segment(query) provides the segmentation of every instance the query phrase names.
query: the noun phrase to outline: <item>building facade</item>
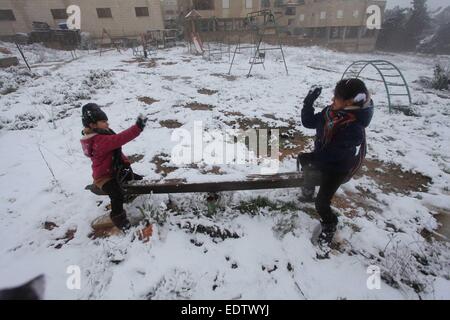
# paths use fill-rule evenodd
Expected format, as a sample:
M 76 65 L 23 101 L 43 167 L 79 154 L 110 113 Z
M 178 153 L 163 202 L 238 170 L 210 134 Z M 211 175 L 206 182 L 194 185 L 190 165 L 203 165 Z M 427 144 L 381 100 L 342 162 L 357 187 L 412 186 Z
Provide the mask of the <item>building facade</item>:
M 45 22 L 53 28 L 57 28 L 59 23 L 66 22 L 67 18 L 66 8 L 71 5 L 78 5 L 81 10 L 80 23 L 81 31 L 90 33 L 93 38 L 100 38 L 104 29 L 113 37 L 135 37 L 144 32 L 150 29 L 163 29 L 164 27 L 160 0 L 128 0 L 124 1 L 120 0 L 0 0 L 0 37 L 5 37 L 15 35 L 16 33 L 31 32 L 33 21 Z
M 386 0 L 178 0 L 178 6 L 182 3 L 187 10 L 195 9 L 202 17 L 197 21 L 198 29 L 204 39 L 212 38 L 209 33 L 213 32 L 228 32 L 231 38 L 244 28 L 243 20 L 248 13 L 268 9 L 274 13 L 280 32 L 282 43 L 293 45 L 320 45 L 344 51 L 350 51 L 365 52 L 374 50 L 379 31 L 367 29 L 367 8 L 372 5 L 377 5 L 380 9 L 380 14 L 384 13 Z M 242 39 L 242 32 L 239 33 Z M 214 18 L 214 22 L 210 21 Z
M 277 19 L 277 22 L 291 39 L 296 39 L 303 42 L 323 45 L 345 51 L 370 51 L 374 50 L 379 30 L 367 28 L 367 22 L 369 15 L 366 13 L 369 6 L 375 5 L 380 8 L 381 20 L 386 6 L 386 0 L 272 0 L 264 0 L 263 7 L 272 9 Z

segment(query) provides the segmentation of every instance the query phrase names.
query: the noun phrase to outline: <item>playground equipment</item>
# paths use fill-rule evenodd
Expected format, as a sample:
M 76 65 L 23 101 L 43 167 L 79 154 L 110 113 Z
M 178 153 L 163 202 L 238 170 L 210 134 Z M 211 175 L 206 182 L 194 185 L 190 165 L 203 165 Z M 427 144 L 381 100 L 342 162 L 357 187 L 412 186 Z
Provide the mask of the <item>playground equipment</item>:
M 304 180 L 302 172 L 294 172 L 290 173 L 284 173 L 272 175 L 248 175 L 245 180 L 233 181 L 208 182 L 202 183 L 187 183 L 183 180 L 160 182 L 151 181 L 137 184 L 123 185 L 124 194 L 129 196 L 131 195 L 154 194 L 190 193 L 197 193 L 204 192 L 206 193 L 227 191 L 248 190 L 274 189 L 287 188 L 297 188 L 302 186 Z M 85 188 L 97 195 L 107 195 L 101 190 L 94 185 L 90 185 Z
M 121 53 L 120 46 L 121 48 L 121 40 L 115 38 L 114 39 L 104 27 L 102 30 L 102 35 L 100 45 L 100 51 L 99 55 L 101 56 L 104 48 L 106 44 L 104 43 L 104 39 L 109 38 L 110 44 L 115 47 L 118 52 Z
M 412 102 L 410 90 L 406 81 L 402 73 L 395 65 L 388 61 L 382 60 L 361 60 L 352 63 L 345 71 L 343 74 L 342 79 L 347 78 L 356 78 L 360 77 L 362 72 L 368 67 L 371 66 L 376 69 L 378 73 L 381 77 L 385 87 L 387 95 L 389 110 L 391 112 L 393 108 L 408 108 L 411 106 Z M 394 105 L 393 100 L 396 97 L 408 97 L 408 105 Z
M 261 64 L 265 70 L 264 64 L 267 51 L 276 50 L 280 50 L 287 76 L 288 74 L 288 69 L 279 35 L 279 28 L 276 22 L 276 20 L 271 10 L 261 10 L 263 11 L 258 11 L 247 14 L 245 21 L 245 25 L 246 29 L 254 34 L 254 43 L 250 46 L 241 46 L 241 41 L 240 37 L 236 46 L 230 66 L 228 74 L 230 75 L 235 59 L 236 53 L 242 49 L 252 49 L 252 55 L 249 60 L 250 68 L 247 77 L 250 77 L 254 65 Z M 277 46 L 267 48 L 263 45 L 265 38 L 268 36 L 275 36 L 277 40 Z
M 176 46 L 177 32 L 179 31 L 175 29 L 156 29 L 154 30 L 148 30 L 145 35 L 147 40 L 147 44 L 155 49 L 163 49 Z

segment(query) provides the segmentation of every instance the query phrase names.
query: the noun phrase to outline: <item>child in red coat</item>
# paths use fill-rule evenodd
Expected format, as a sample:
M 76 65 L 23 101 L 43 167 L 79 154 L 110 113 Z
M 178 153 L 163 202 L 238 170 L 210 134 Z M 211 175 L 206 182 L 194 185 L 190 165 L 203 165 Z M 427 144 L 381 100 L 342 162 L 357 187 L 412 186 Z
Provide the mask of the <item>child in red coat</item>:
M 137 180 L 141 180 L 142 177 L 133 173 L 128 159 L 121 151 L 122 146 L 139 136 L 145 127 L 147 119 L 141 116 L 137 119 L 136 124 L 121 133 L 117 134 L 109 127 L 107 115 L 101 110 L 99 106 L 93 103 L 90 103 L 82 107 L 82 121 L 84 128 L 82 132 L 83 136 L 81 142 L 84 154 L 92 160 L 92 166 L 94 182 L 95 185 L 109 195 L 111 202 L 111 212 L 110 217 L 115 226 L 124 231 L 130 228 L 130 223 L 123 208 L 124 197 L 121 185 L 124 181 Z

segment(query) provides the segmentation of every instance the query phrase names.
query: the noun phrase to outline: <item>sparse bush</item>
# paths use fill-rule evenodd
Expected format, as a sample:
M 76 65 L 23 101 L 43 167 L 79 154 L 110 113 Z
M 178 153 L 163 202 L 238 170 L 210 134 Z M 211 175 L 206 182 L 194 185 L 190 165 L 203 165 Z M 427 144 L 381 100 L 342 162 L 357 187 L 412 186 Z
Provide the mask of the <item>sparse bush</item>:
M 108 71 L 100 69 L 98 70 L 90 70 L 90 71 L 87 78 L 83 81 L 83 85 L 87 86 L 89 88 L 101 89 L 110 88 L 113 84 L 114 83 L 111 79 L 112 73 Z
M 449 89 L 450 77 L 450 70 L 443 68 L 440 64 L 436 64 L 435 68 L 434 69 L 434 77 L 432 81 L 432 87 L 437 90 L 447 90 Z

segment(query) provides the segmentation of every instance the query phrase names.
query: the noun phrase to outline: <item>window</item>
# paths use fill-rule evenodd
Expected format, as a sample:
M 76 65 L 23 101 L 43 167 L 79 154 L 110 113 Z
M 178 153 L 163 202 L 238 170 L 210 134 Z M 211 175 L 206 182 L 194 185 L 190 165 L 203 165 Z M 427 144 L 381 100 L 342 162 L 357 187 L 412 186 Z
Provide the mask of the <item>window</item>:
M 359 15 L 359 11 L 358 10 L 354 10 L 353 13 L 353 17 L 357 18 Z
M 229 9 L 230 7 L 230 0 L 222 0 L 222 8 L 225 9 Z
M 67 19 L 68 17 L 66 10 L 67 9 L 51 9 L 51 13 L 53 17 L 53 19 Z
M 317 38 L 326 38 L 327 36 L 327 28 L 323 27 L 319 28 L 315 28 L 314 31 L 314 37 Z
M 342 39 L 344 34 L 344 28 L 342 27 L 332 27 L 330 33 L 330 38 L 333 39 Z
M 314 28 L 306 28 L 304 32 L 304 37 L 307 38 L 313 38 L 314 34 Z
M 96 8 L 97 14 L 99 19 L 100 18 L 112 18 L 112 13 L 110 8 Z
M 261 0 L 261 7 L 264 8 L 269 8 L 270 6 L 270 0 Z
M 338 10 L 337 13 L 337 19 L 343 19 L 343 10 Z
M 285 13 L 285 15 L 291 15 L 289 16 L 296 15 L 296 8 L 294 7 L 287 7 Z
M 299 17 L 299 21 L 303 22 L 305 19 L 305 15 L 304 14 L 300 14 Z
M 229 31 L 233 30 L 233 21 L 231 20 L 225 20 L 224 23 L 224 27 L 225 31 Z
M 253 0 L 246 0 L 245 3 L 245 8 L 247 9 L 251 9 L 253 6 Z
M 305 3 L 305 1 L 303 0 L 297 0 L 297 3 L 300 5 L 304 5 Z
M 194 0 L 193 2 L 195 11 L 196 10 L 214 10 L 214 1 L 212 0 Z
M 14 21 L 16 20 L 14 14 L 12 10 L 0 10 L 0 21 Z
M 366 38 L 371 38 L 375 37 L 375 34 L 376 30 L 374 29 L 369 29 L 365 28 L 363 32 L 363 37 Z
M 321 13 L 320 11 L 320 19 L 322 20 L 326 19 L 326 11 L 322 11 Z
M 347 26 L 346 33 L 345 37 L 351 39 L 357 38 L 358 36 L 359 31 L 359 27 L 348 27 Z
M 149 15 L 149 11 L 148 7 L 135 7 L 136 17 L 148 17 Z

